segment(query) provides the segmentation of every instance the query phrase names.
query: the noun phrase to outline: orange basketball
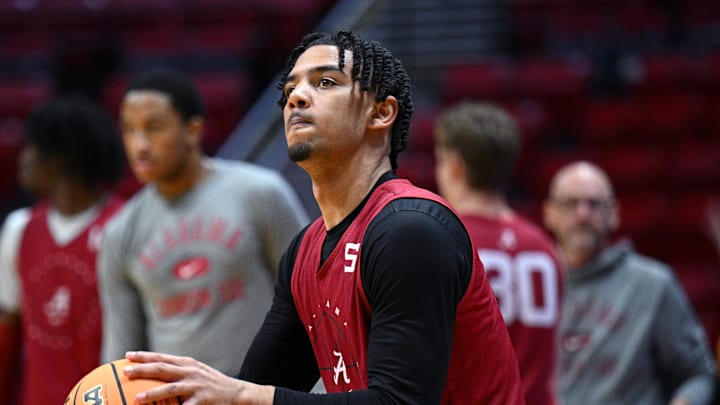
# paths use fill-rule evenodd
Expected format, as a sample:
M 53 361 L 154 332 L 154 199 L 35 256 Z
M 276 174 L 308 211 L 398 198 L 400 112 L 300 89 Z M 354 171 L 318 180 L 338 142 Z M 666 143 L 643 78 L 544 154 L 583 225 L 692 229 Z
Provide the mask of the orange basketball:
M 64 405 L 140 405 L 135 399 L 136 394 L 164 384 L 162 381 L 146 379 L 128 379 L 122 371 L 124 367 L 133 363 L 126 359 L 119 359 L 99 366 L 83 377 L 73 388 L 66 398 Z M 182 399 L 174 398 L 152 403 L 160 405 L 173 405 L 182 404 Z

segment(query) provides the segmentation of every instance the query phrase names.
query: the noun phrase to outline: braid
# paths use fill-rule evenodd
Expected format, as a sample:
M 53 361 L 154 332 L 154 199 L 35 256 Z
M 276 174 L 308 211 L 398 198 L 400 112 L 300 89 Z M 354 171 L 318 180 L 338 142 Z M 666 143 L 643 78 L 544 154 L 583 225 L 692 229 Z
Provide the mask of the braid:
M 361 39 L 356 33 L 348 31 L 338 31 L 331 33 L 324 33 L 314 32 L 306 35 L 290 54 L 277 87 L 282 92 L 277 104 L 283 109 L 288 100 L 283 91 L 289 74 L 301 54 L 311 47 L 317 45 L 329 45 L 338 47 L 338 67 L 342 70 L 345 65 L 345 51 L 350 50 L 353 55 L 353 63 L 351 74 L 353 80 L 359 82 L 361 91 L 369 92 L 374 91 L 376 101 L 380 102 L 392 95 L 398 100 L 398 116 L 392 128 L 390 142 L 391 146 L 390 159 L 393 171 L 397 170 L 397 156 L 406 148 L 410 122 L 413 110 L 410 79 L 400 60 L 394 57 L 391 52 L 376 41 L 369 41 Z
M 380 79 L 380 73 L 381 71 L 378 67 L 380 66 L 379 59 L 381 55 L 381 52 L 376 52 L 374 44 L 370 42 L 367 42 L 364 47 L 364 53 L 368 56 L 368 60 L 372 65 L 372 69 L 364 69 L 365 74 L 363 78 L 366 84 L 365 89 L 363 90 L 368 90 L 370 86 L 370 83 L 379 83 Z M 377 93 L 376 95 L 376 101 L 379 100 Z

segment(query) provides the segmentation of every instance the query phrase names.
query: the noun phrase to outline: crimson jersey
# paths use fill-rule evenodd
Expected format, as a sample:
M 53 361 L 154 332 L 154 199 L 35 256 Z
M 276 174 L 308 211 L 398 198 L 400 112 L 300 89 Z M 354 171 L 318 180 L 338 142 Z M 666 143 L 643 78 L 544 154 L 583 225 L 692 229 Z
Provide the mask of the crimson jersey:
M 493 219 L 474 215 L 460 215 L 468 230 L 481 259 L 503 314 L 519 363 L 526 403 L 542 405 L 554 403 L 552 384 L 556 355 L 556 330 L 558 326 L 561 294 L 561 273 L 556 251 L 551 240 L 540 228 L 518 215 L 506 220 Z
M 33 207 L 30 218 L 23 232 L 19 250 L 18 263 L 21 291 L 22 340 L 24 353 L 21 398 L 24 405 L 51 404 L 60 404 L 77 381 L 99 364 L 102 325 L 96 276 L 96 257 L 104 224 L 121 206 L 121 200 L 111 199 L 102 207 L 97 216 L 75 239 L 63 246 L 57 244 L 50 232 L 47 220 L 49 205 L 41 204 Z
M 368 340 L 371 316 L 374 309 L 366 297 L 361 276 L 364 264 L 360 262 L 365 232 L 376 215 L 393 200 L 401 198 L 420 198 L 434 201 L 448 207 L 446 203 L 434 194 L 415 187 L 405 180 L 390 180 L 375 188 L 365 205 L 344 233 L 334 249 L 324 263 L 320 265 L 322 247 L 326 234 L 323 220 L 319 219 L 310 226 L 300 243 L 292 274 L 291 287 L 296 309 L 310 339 L 326 389 L 329 393 L 368 389 Z M 501 316 L 477 256 L 473 256 L 473 269 L 468 286 L 456 309 L 449 368 L 443 392 L 442 404 L 509 404 L 522 403 L 519 391 L 513 388 L 514 382 L 518 381 L 517 364 L 506 360 L 515 358 Z

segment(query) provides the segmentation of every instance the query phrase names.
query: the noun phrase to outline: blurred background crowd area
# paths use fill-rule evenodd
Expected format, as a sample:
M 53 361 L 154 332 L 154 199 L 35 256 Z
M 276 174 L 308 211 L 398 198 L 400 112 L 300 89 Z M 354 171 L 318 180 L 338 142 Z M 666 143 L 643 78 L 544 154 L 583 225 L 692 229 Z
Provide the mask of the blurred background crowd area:
M 713 0 L 387 0 L 0 0 L 0 220 L 11 210 L 30 202 L 16 185 L 16 160 L 22 144 L 23 119 L 31 108 L 56 93 L 72 90 L 84 92 L 98 100 L 115 116 L 123 87 L 133 74 L 156 65 L 172 65 L 192 75 L 206 100 L 209 126 L 203 143 L 208 154 L 253 161 L 280 169 L 295 186 L 311 214 L 317 214 L 306 176 L 287 160 L 274 82 L 290 50 L 307 31 L 351 28 L 386 45 L 403 61 L 413 80 L 416 109 L 408 150 L 401 155 L 399 174 L 434 191 L 433 121 L 443 107 L 465 98 L 490 101 L 507 108 L 518 120 L 524 140 L 523 151 L 510 193 L 512 206 L 538 223 L 550 177 L 561 164 L 580 158 L 592 160 L 609 172 L 621 204 L 623 224 L 619 234 L 631 237 L 639 251 L 673 265 L 713 343 L 720 333 L 720 256 L 707 234 L 706 209 L 709 202 L 720 197 L 720 2 Z M 129 174 L 118 191 L 128 196 L 138 188 Z

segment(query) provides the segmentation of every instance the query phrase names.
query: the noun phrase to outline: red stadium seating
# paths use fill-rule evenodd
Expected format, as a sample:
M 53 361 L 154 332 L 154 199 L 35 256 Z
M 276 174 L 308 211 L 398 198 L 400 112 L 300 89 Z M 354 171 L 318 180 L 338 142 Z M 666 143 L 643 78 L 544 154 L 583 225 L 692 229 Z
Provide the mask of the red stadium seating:
M 651 140 L 665 137 L 670 138 L 686 137 L 693 134 L 700 129 L 700 120 L 703 109 L 703 100 L 699 95 L 681 90 L 651 95 L 633 99 L 632 110 L 632 125 L 633 135 L 638 138 L 647 138 Z
M 615 142 L 622 142 L 628 139 L 632 134 L 632 109 L 628 101 L 621 99 L 603 99 L 599 100 L 590 100 L 585 103 L 583 108 L 580 113 L 581 117 L 577 134 L 583 143 L 591 144 Z

